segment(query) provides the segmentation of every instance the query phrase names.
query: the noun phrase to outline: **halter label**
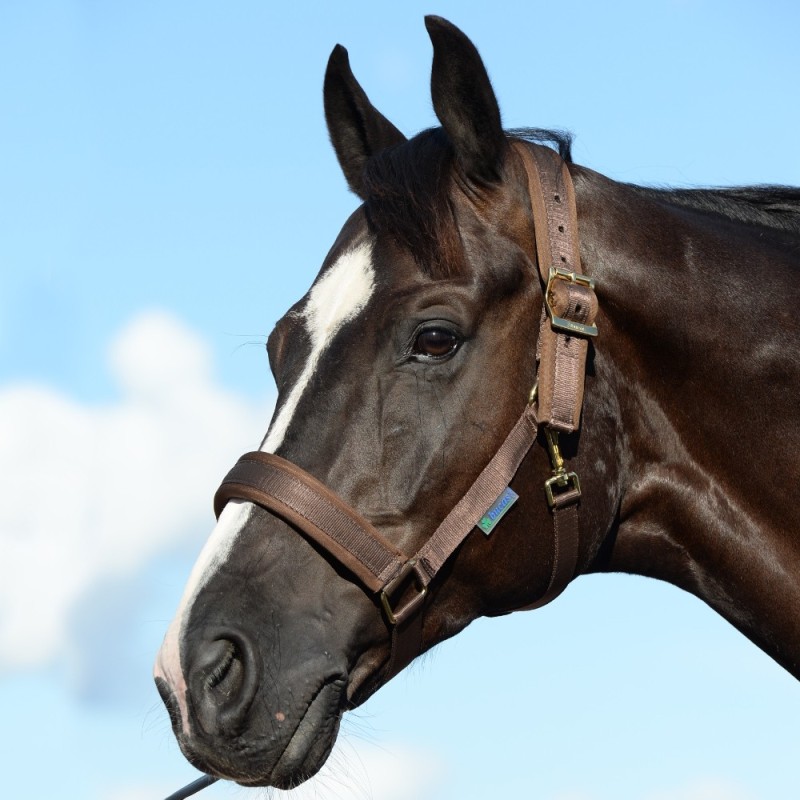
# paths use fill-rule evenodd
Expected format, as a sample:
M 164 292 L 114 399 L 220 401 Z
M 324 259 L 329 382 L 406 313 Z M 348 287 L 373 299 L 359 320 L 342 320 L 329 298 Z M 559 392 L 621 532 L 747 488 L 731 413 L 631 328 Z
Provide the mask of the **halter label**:
M 487 511 L 476 525 L 488 536 L 497 524 L 518 499 L 518 495 L 508 486 Z

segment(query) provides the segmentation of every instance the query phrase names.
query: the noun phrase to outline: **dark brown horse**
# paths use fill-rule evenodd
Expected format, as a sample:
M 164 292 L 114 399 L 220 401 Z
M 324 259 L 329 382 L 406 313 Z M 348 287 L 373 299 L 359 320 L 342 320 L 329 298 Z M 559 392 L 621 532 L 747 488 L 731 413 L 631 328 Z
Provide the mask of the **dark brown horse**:
M 267 348 L 280 395 L 262 451 L 276 454 L 327 486 L 400 553 L 415 554 L 469 489 L 526 409 L 536 380 L 543 293 L 536 247 L 529 162 L 546 133 L 506 134 L 486 71 L 471 41 L 443 19 L 426 19 L 434 50 L 432 97 L 441 126 L 408 140 L 372 106 L 350 71 L 345 49 L 334 49 L 325 80 L 325 106 L 330 135 L 347 182 L 364 203 L 347 221 L 309 292 L 278 323 Z M 660 191 L 617 183 L 569 162 L 569 142 L 554 137 L 574 183 L 583 270 L 596 280 L 598 338 L 588 348 L 581 428 L 559 442 L 569 469 L 581 476 L 578 551 L 567 579 L 590 572 L 623 571 L 666 580 L 700 597 L 794 675 L 800 677 L 800 515 L 797 486 L 800 457 L 800 288 L 800 192 L 775 187 L 710 191 Z M 232 498 L 198 561 L 158 658 L 155 675 L 186 757 L 204 771 L 248 785 L 293 786 L 318 771 L 333 746 L 342 713 L 362 702 L 394 673 L 391 611 L 291 515 Z M 551 587 L 559 546 L 542 486 L 552 468 L 542 432 L 510 484 L 520 498 L 488 537 L 475 527 L 415 601 L 421 636 L 411 656 L 455 635 L 477 617 L 503 614 L 539 603 Z

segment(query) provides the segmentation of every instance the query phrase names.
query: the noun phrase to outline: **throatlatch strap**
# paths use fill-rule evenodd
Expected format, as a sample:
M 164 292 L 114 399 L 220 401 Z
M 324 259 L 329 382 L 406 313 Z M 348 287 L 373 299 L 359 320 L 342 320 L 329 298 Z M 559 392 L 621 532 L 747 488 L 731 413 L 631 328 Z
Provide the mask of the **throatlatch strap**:
M 555 431 L 572 432 L 579 427 L 583 401 L 586 357 L 588 352 L 587 330 L 593 326 L 598 307 L 596 296 L 588 280 L 582 279 L 575 194 L 567 164 L 553 151 L 545 147 L 518 142 L 514 144 L 525 164 L 534 223 L 538 267 L 543 282 L 544 298 L 537 349 L 538 406 L 537 413 L 540 423 Z M 525 608 L 538 608 L 556 598 L 574 577 L 579 551 L 579 524 L 577 508 L 580 498 L 577 480 L 570 488 L 555 496 L 552 507 L 554 530 L 554 559 L 548 588 L 540 599 Z M 558 318 L 561 328 L 554 327 Z

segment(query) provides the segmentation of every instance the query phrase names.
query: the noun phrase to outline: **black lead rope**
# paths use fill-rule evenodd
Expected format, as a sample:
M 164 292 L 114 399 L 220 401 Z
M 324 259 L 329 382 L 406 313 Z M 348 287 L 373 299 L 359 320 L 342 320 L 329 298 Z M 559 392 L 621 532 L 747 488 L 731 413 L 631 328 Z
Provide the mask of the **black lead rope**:
M 195 780 L 181 789 L 168 796 L 165 800 L 184 800 L 194 794 L 211 785 L 219 779 L 209 775 L 204 775 Z

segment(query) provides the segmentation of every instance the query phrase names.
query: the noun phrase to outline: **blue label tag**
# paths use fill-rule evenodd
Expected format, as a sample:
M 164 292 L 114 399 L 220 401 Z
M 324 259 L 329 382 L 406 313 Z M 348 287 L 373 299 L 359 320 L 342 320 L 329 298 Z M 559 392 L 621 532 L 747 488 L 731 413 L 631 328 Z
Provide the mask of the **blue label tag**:
M 487 511 L 476 525 L 488 536 L 493 530 L 496 525 L 517 500 L 519 496 L 508 486 Z

